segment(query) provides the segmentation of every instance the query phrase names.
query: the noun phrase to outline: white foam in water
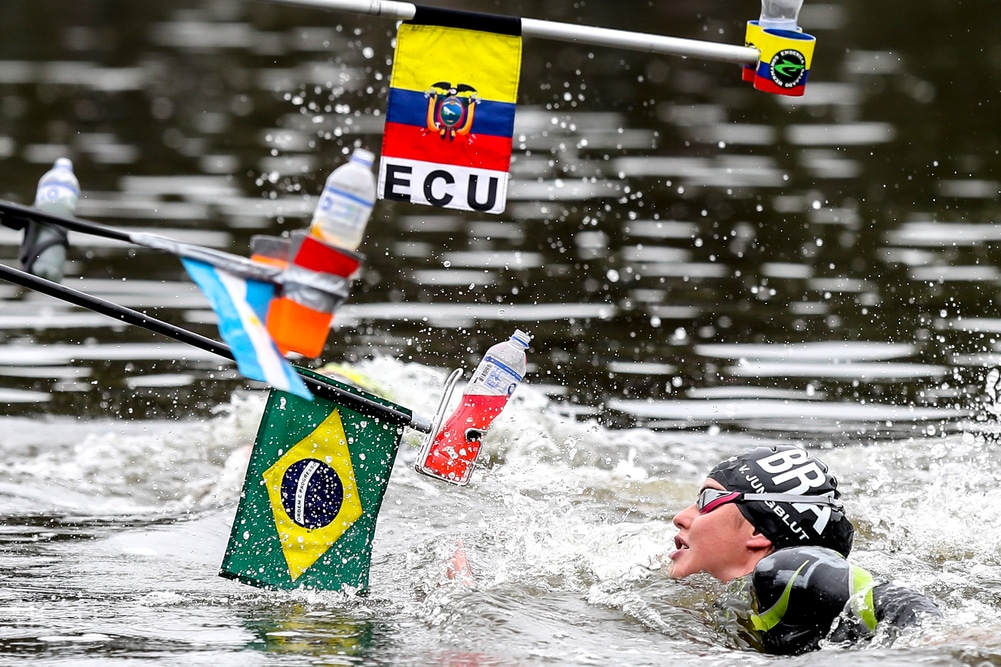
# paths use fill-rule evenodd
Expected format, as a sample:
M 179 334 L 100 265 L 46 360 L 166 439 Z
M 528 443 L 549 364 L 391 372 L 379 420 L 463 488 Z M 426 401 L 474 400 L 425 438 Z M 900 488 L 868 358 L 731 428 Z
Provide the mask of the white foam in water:
M 840 450 L 833 453 L 834 460 L 850 471 L 850 488 L 855 490 L 852 513 L 869 526 L 869 530 L 901 558 L 920 558 L 939 562 L 960 559 L 972 566 L 1001 572 L 1001 491 L 997 487 L 1001 466 L 996 455 L 996 434 L 965 434 L 947 437 L 876 445 L 858 451 Z
M 34 486 L 65 486 L 73 492 L 51 496 L 53 507 L 63 505 L 103 512 L 177 511 L 207 503 L 213 504 L 231 502 L 240 491 L 222 484 L 234 463 L 229 461 L 232 452 L 252 443 L 263 408 L 263 394 L 237 394 L 231 403 L 220 407 L 218 417 L 200 423 L 146 422 L 95 422 L 80 430 L 72 421 L 61 427 L 58 421 L 48 428 L 22 434 L 25 444 L 8 447 L 0 468 L 28 494 Z
M 699 606 L 717 593 L 703 580 L 680 583 L 666 578 L 665 556 L 674 549 L 672 515 L 692 503 L 708 469 L 726 456 L 770 441 L 757 433 L 606 428 L 594 419 L 579 419 L 527 379 L 485 437 L 481 460 L 468 487 L 455 487 L 417 474 L 410 464 L 422 434 L 407 430 L 380 517 L 373 553 L 372 590 L 367 599 L 337 593 L 265 593 L 216 576 L 266 393 L 239 393 L 206 421 L 54 423 L 6 444 L 1 470 L 17 483 L 0 488 L 0 512 L 12 502 L 37 502 L 51 511 L 87 516 L 171 516 L 162 526 L 100 528 L 102 539 L 75 547 L 75 558 L 55 568 L 61 579 L 111 593 L 119 581 L 132 603 L 124 610 L 141 618 L 183 607 L 195 633 L 205 632 L 198 618 L 211 612 L 216 638 L 228 643 L 245 633 L 233 610 L 267 608 L 271 617 L 287 602 L 320 616 L 270 626 L 268 636 L 290 638 L 294 632 L 319 637 L 330 632 L 322 616 L 352 614 L 432 630 L 437 643 L 494 659 L 478 638 L 490 635 L 504 644 L 503 657 L 531 662 L 543 654 L 566 665 L 566 640 L 573 637 L 578 663 L 621 661 L 626 645 L 637 662 L 654 665 L 667 646 L 676 660 L 708 650 L 730 656 L 724 646 L 705 647 Z M 831 449 L 820 454 L 839 474 L 847 508 L 860 526 L 854 559 L 881 578 L 894 579 L 935 596 L 940 603 L 983 622 L 1001 624 L 995 608 L 966 598 L 989 596 L 990 585 L 969 583 L 999 579 L 1001 566 L 1001 495 L 994 489 L 1001 470 L 993 453 L 993 434 L 949 438 L 932 437 Z M 447 371 L 379 356 L 345 368 L 391 400 L 429 417 L 436 405 Z M 100 625 L 70 626 L 42 618 L 54 631 L 44 641 L 77 641 L 103 634 Z M 469 588 L 447 578 L 447 564 L 462 539 L 475 582 Z M 591 628 L 601 642 L 579 639 L 581 626 Z M 945 631 L 962 629 L 952 619 Z

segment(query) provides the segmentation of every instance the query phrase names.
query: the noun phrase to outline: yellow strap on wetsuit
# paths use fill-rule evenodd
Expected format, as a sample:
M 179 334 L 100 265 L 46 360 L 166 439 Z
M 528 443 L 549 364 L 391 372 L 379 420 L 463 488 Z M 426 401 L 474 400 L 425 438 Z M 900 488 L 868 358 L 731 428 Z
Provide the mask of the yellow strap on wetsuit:
M 871 574 L 862 568 L 854 565 L 850 565 L 851 570 L 849 579 L 850 593 L 850 599 L 849 603 L 853 611 L 863 622 L 870 631 L 875 632 L 877 623 L 873 594 L 875 583 Z

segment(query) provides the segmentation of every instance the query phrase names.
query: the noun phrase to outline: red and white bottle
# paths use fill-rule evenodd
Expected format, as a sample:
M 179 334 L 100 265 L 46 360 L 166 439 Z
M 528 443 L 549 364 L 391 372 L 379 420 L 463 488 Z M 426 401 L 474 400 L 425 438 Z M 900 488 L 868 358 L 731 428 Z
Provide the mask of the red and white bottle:
M 528 334 L 517 329 L 509 340 L 496 344 L 489 348 L 465 388 L 459 405 L 438 431 L 426 439 L 415 466 L 418 472 L 463 486 L 468 482 L 481 447 L 481 439 L 493 421 L 501 412 L 525 375 L 527 364 L 526 350 L 532 337 Z

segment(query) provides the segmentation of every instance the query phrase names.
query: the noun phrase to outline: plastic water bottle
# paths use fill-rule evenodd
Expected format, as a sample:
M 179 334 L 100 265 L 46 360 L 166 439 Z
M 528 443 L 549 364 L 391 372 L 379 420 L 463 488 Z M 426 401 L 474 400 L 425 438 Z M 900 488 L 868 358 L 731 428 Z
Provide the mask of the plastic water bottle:
M 73 165 L 70 159 L 63 157 L 57 159 L 52 168 L 41 177 L 38 184 L 35 201 L 35 207 L 57 215 L 72 217 L 75 213 L 76 206 L 80 193 L 79 183 L 73 171 Z
M 764 29 L 780 29 L 792 31 L 798 31 L 798 16 L 804 0 L 762 0 L 762 9 L 759 21 L 760 27 Z
M 464 484 L 468 482 L 481 446 L 481 439 L 493 421 L 501 412 L 523 378 L 527 367 L 526 351 L 531 339 L 530 335 L 517 329 L 509 340 L 496 344 L 489 348 L 465 388 L 459 405 L 437 433 L 426 441 L 415 466 L 419 472 L 458 484 Z
M 310 234 L 331 245 L 353 251 L 360 245 L 375 202 L 376 184 L 372 169 L 374 161 L 374 153 L 362 148 L 356 148 L 348 162 L 335 169 L 328 177 L 310 225 Z
M 57 282 L 62 279 L 65 265 L 68 236 L 66 230 L 59 226 L 32 221 L 26 229 L 19 257 L 23 267 L 30 273 Z M 73 171 L 72 162 L 67 158 L 60 158 L 55 161 L 54 166 L 41 177 L 38 183 L 34 207 L 43 212 L 66 217 L 74 217 L 80 193 L 79 183 Z

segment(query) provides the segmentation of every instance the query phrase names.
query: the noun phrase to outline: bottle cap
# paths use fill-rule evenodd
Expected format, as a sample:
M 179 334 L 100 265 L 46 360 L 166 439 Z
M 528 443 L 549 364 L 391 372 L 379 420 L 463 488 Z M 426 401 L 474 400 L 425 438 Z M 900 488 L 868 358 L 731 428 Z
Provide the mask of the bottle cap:
M 355 149 L 351 157 L 352 160 L 356 160 L 370 167 L 374 164 L 375 157 L 374 153 L 364 148 L 359 148 Z
M 55 161 L 54 166 L 56 168 L 63 168 L 68 169 L 72 172 L 73 166 L 72 161 L 68 158 L 64 157 L 60 157 Z
M 533 336 L 529 334 L 520 330 L 516 330 L 514 334 L 513 334 L 510 339 L 521 345 L 522 347 L 527 349 Z

